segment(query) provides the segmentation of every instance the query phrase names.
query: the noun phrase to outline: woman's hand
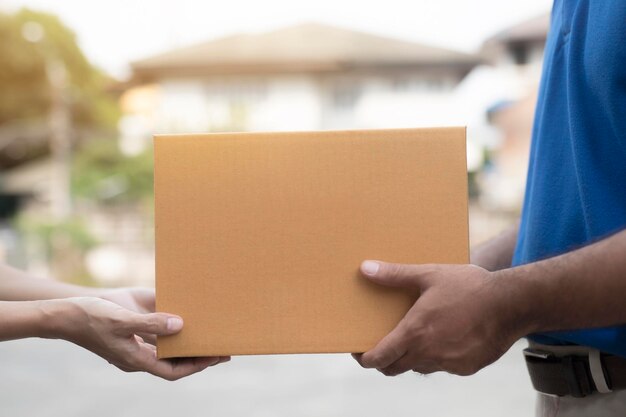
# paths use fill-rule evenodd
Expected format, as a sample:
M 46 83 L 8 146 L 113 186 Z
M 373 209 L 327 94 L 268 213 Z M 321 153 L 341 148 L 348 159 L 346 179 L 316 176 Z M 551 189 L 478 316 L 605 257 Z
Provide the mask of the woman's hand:
M 156 349 L 152 344 L 146 343 L 140 335 L 146 335 L 152 338 L 158 335 L 169 335 L 177 333 L 183 328 L 183 321 L 179 316 L 163 313 L 154 313 L 142 314 L 123 307 L 110 301 L 93 297 L 79 297 L 60 300 L 49 300 L 42 307 L 50 324 L 49 337 L 56 337 L 68 340 L 100 356 L 120 369 L 127 372 L 144 371 L 171 381 L 187 376 L 219 363 L 227 361 L 230 357 L 186 358 L 171 360 L 157 359 Z M 127 297 L 120 297 L 120 299 L 133 300 L 129 306 L 141 311 L 143 301 L 149 302 L 149 296 L 143 297 L 146 293 L 132 293 Z
M 110 301 L 129 310 L 139 313 L 151 313 L 155 312 L 155 290 L 151 288 L 129 287 L 123 287 L 121 288 L 116 288 L 106 289 L 101 293 L 100 298 Z
M 155 290 L 151 288 L 127 287 L 122 288 L 115 288 L 102 290 L 99 297 L 105 300 L 110 301 L 129 310 L 139 313 L 155 313 Z M 139 333 L 138 335 L 146 342 L 156 346 L 156 334 Z
M 118 288 L 104 289 L 98 296 L 103 299 L 112 302 L 129 310 L 139 313 L 155 313 L 155 291 L 153 288 L 131 287 L 122 287 Z M 138 335 L 146 342 L 156 346 L 156 334 L 139 333 Z

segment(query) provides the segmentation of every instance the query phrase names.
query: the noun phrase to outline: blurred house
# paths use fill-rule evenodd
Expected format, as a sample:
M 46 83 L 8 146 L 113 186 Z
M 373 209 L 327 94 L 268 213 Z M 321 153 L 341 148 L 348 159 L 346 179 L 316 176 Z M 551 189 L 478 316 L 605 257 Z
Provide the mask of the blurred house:
M 507 225 L 519 210 L 523 194 L 531 127 L 549 18 L 547 14 L 505 29 L 486 40 L 478 54 L 467 54 L 430 46 L 319 24 L 302 24 L 267 33 L 235 35 L 168 52 L 133 63 L 133 76 L 121 100 L 124 116 L 120 124 L 122 149 L 131 154 L 150 147 L 152 133 L 266 130 L 298 130 L 468 125 L 468 170 L 477 174 L 480 198 L 479 205 L 484 221 L 478 221 L 472 235 L 475 242 L 491 235 L 495 217 Z
M 120 124 L 122 135 L 122 148 L 130 152 L 139 151 L 149 145 L 152 133 L 169 132 L 272 130 L 304 130 L 415 126 L 426 125 L 464 124 L 464 118 L 451 104 L 455 88 L 479 61 L 477 56 L 444 49 L 320 24 L 308 23 L 266 33 L 235 35 L 171 51 L 133 63 L 132 87 L 126 91 L 121 100 L 125 116 Z
M 545 40 L 549 29 L 550 15 L 545 14 L 503 30 L 485 41 L 482 48 L 482 54 L 490 65 L 489 76 L 493 84 L 501 84 L 499 94 L 486 111 L 489 123 L 497 129 L 500 137 L 496 144 L 492 146 L 491 159 L 482 176 L 482 194 L 481 201 L 485 207 L 500 211 L 519 212 L 522 203 L 534 113 L 541 73 Z
M 122 88 L 120 100 L 123 115 L 119 123 L 120 149 L 127 155 L 139 155 L 150 146 L 153 133 L 280 130 L 302 130 L 468 125 L 468 170 L 478 173 L 481 189 L 480 204 L 490 209 L 478 229 L 493 222 L 494 212 L 517 212 L 522 199 L 533 113 L 549 17 L 542 16 L 507 29 L 486 40 L 480 53 L 470 54 L 319 24 L 303 24 L 265 33 L 235 35 L 168 52 L 132 63 L 133 77 Z M 106 205 L 101 202 L 125 187 L 127 182 L 116 173 L 98 184 L 95 200 L 75 202 L 76 208 L 86 215 L 89 230 L 96 238 L 98 244 L 89 249 L 84 263 L 89 274 L 100 282 L 115 284 L 150 284 L 153 275 L 152 220 L 135 205 Z M 0 184 L 5 195 L 0 197 L 0 217 L 10 218 L 21 201 L 26 201 L 30 211 L 53 212 L 55 175 L 49 145 L 51 141 L 49 126 L 0 130 Z M 47 273 L 45 262 L 31 262 L 37 257 L 29 256 L 28 268 Z M 3 236 L 0 251 L 10 252 L 14 235 Z M 490 156 L 486 165 L 483 157 L 485 148 Z M 73 131 L 72 142 L 81 135 Z M 482 240 L 478 233 L 473 233 L 474 240 Z

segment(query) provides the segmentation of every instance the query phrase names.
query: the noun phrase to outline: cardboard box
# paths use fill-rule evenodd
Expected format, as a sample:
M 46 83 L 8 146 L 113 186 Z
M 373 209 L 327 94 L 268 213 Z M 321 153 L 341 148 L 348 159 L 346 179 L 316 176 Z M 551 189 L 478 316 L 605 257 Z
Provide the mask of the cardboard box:
M 180 334 L 158 339 L 158 357 L 293 353 L 363 352 L 371 348 L 396 325 L 417 298 L 414 292 L 375 286 L 360 275 L 358 269 L 364 258 L 403 263 L 468 263 L 467 183 L 464 128 L 434 128 L 428 129 L 180 135 L 155 135 L 156 284 L 158 310 L 182 315 L 186 325 Z

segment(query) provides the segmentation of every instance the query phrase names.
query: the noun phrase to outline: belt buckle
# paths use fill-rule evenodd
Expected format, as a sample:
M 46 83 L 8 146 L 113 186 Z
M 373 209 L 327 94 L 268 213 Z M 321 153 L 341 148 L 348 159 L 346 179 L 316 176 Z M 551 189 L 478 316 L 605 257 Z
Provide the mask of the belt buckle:
M 581 398 L 593 393 L 594 389 L 594 383 L 590 372 L 588 363 L 585 362 L 585 357 L 570 355 L 558 357 L 551 352 L 539 349 L 528 348 L 523 351 L 524 356 L 528 359 L 536 361 L 542 361 L 560 364 L 561 374 L 568 386 L 569 393 L 572 397 Z
M 555 355 L 551 352 L 549 352 L 544 350 L 529 348 L 527 348 L 523 350 L 524 357 L 525 356 L 526 357 L 545 360 L 554 359 Z

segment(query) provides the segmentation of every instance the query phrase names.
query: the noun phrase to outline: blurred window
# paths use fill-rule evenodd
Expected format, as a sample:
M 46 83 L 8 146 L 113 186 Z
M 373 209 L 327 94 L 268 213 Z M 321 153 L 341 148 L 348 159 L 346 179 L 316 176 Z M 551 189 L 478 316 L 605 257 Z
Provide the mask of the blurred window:
M 355 84 L 342 83 L 334 86 L 332 93 L 332 103 L 334 108 L 341 110 L 349 110 L 354 108 L 357 102 L 361 95 L 361 88 Z
M 248 81 L 244 80 L 240 81 L 236 81 L 224 80 L 225 81 L 211 83 L 205 86 L 205 91 L 209 98 L 214 97 L 226 98 L 230 100 L 249 100 L 260 101 L 266 98 L 267 94 L 267 84 L 261 81 Z
M 509 45 L 509 50 L 516 65 L 524 65 L 528 63 L 529 57 L 529 48 L 527 44 L 523 43 L 513 43 Z
M 443 90 L 446 85 L 446 84 L 443 79 L 437 78 L 433 78 L 431 79 L 427 79 L 425 82 L 426 90 L 431 91 L 436 91 Z
M 442 77 L 424 76 L 426 77 L 414 78 L 396 78 L 391 81 L 391 89 L 395 92 L 434 92 L 447 90 L 451 88 L 452 86 L 449 79 L 441 78 Z
M 392 90 L 398 92 L 403 92 L 411 90 L 411 83 L 409 79 L 403 78 L 397 78 L 392 80 Z

